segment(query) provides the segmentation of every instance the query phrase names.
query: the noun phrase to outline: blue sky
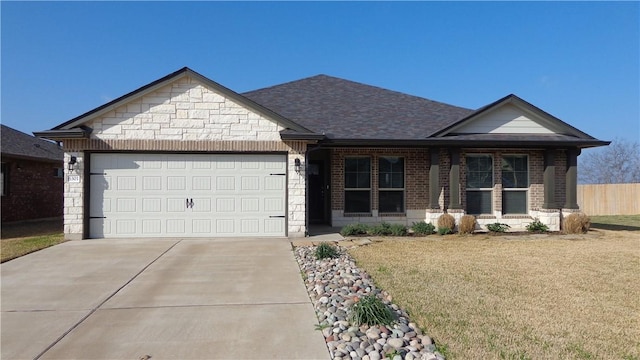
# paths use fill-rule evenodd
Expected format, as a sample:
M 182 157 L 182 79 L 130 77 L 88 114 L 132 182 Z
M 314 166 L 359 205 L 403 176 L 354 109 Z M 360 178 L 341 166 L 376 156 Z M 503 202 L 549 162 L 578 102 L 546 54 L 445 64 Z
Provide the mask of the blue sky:
M 46 130 L 172 72 L 186 66 L 240 93 L 322 73 L 474 109 L 513 93 L 603 141 L 621 137 L 634 141 L 640 139 L 640 2 L 204 2 L 1 2 L 1 122 L 24 132 Z

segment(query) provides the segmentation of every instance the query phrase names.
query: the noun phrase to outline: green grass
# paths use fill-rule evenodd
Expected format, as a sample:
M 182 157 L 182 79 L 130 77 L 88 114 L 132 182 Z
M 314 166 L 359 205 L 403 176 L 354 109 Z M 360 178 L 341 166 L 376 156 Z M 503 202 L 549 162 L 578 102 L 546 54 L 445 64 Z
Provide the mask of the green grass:
M 640 214 L 638 215 L 620 215 L 598 216 L 590 216 L 591 222 L 591 227 L 594 228 L 608 230 L 619 230 L 636 231 L 640 231 Z
M 11 239 L 5 239 L 0 242 L 0 262 L 4 262 L 57 244 L 64 242 L 64 234 L 55 234 L 53 235 L 48 235 Z

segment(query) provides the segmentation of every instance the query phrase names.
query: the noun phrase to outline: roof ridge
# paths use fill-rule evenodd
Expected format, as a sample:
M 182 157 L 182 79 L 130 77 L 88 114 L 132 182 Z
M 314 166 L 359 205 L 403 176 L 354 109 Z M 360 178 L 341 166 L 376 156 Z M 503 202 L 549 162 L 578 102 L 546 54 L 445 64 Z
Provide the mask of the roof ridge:
M 474 109 L 468 108 L 439 101 L 424 97 L 395 90 L 384 88 L 380 86 L 368 84 L 366 83 L 320 73 L 316 75 L 307 77 L 300 79 L 274 85 L 245 92 L 241 95 L 251 95 L 251 94 L 296 83 L 307 81 L 317 78 L 323 78 L 345 82 L 365 87 L 372 88 L 389 93 L 393 93 L 418 99 L 430 102 L 434 104 L 439 104 L 464 110 L 470 111 L 474 111 Z

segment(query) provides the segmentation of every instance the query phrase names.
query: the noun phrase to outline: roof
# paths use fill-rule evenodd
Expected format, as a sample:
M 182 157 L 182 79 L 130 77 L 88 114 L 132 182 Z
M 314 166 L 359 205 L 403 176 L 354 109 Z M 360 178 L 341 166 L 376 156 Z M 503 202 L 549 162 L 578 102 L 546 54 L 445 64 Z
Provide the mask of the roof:
M 185 76 L 189 76 L 282 126 L 281 139 L 319 142 L 327 145 L 380 146 L 441 146 L 472 146 L 471 144 L 503 146 L 565 146 L 588 147 L 607 145 L 608 142 L 598 140 L 558 119 L 512 94 L 476 110 L 469 109 L 356 82 L 325 75 L 318 75 L 274 86 L 239 94 L 186 67 L 179 70 L 57 126 L 50 130 L 33 133 L 37 136 L 53 139 L 88 138 L 91 131 L 84 124 L 126 103 L 143 96 Z M 557 136 L 548 136 L 513 134 L 488 134 L 484 136 L 477 134 L 456 134 L 456 130 L 485 114 L 507 103 L 515 105 L 522 111 L 535 114 L 541 126 L 556 130 Z
M 317 133 L 324 134 L 329 139 L 388 139 L 411 140 L 422 139 L 472 113 L 472 110 L 355 82 L 325 75 L 318 75 L 300 80 L 244 93 L 242 95 Z
M 28 159 L 50 161 L 63 161 L 64 153 L 61 147 L 56 144 L 21 132 L 4 125 L 0 125 L 1 129 L 0 133 L 1 139 L 1 151 L 3 156 L 9 156 Z

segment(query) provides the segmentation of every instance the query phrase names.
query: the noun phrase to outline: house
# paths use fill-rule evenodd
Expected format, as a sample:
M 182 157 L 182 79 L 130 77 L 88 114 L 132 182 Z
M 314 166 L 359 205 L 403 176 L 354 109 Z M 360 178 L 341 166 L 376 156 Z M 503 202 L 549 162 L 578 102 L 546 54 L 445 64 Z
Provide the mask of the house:
M 2 223 L 43 218 L 62 217 L 63 213 L 63 151 L 61 147 L 54 143 L 31 136 L 4 125 L 0 125 L 1 147 L 1 173 L 0 178 L 1 200 L 1 217 Z
M 582 148 L 607 145 L 512 94 L 475 111 L 333 77 L 320 75 L 242 94 L 234 92 L 186 67 L 49 130 L 38 132 L 37 136 L 64 142 L 66 164 L 73 164 L 71 171 L 65 166 L 65 234 L 68 239 L 118 237 L 304 236 L 312 224 L 342 225 L 358 222 L 385 222 L 409 224 L 422 220 L 431 222 L 446 211 L 458 218 L 465 214 L 475 214 L 481 224 L 503 222 L 520 229 L 537 218 L 557 231 L 562 214 L 577 211 L 576 194 L 577 157 Z

